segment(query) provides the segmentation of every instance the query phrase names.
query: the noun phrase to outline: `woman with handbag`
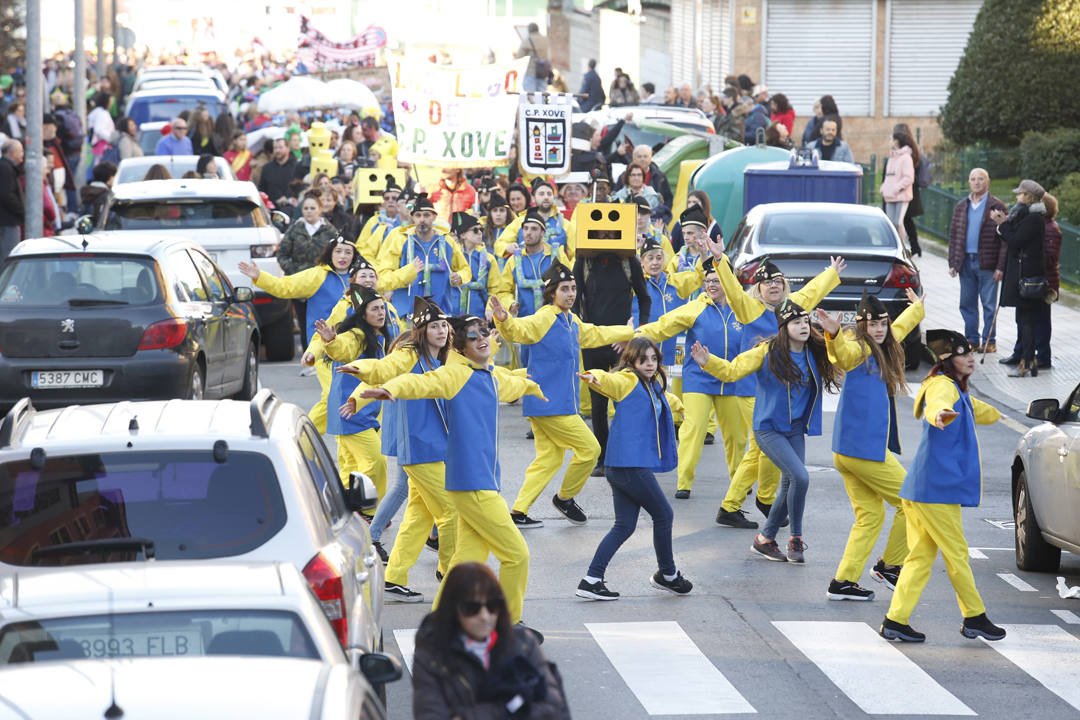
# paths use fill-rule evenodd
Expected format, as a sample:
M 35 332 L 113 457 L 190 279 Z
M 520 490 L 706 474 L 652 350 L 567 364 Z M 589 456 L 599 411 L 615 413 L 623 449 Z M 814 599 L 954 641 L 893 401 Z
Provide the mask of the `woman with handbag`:
M 1035 361 L 1035 329 L 1040 305 L 1044 304 L 1047 287 L 1044 257 L 1045 222 L 1043 218 L 1045 208 L 1041 201 L 1045 191 L 1036 181 L 1024 179 L 1014 191 L 1017 201 L 1007 215 L 999 210 L 991 210 L 991 218 L 997 225 L 997 233 L 1006 247 L 1006 257 L 999 306 L 1016 307 L 1019 339 L 1021 346 L 1020 363 L 1010 375 L 1014 377 L 1037 376 L 1038 366 Z

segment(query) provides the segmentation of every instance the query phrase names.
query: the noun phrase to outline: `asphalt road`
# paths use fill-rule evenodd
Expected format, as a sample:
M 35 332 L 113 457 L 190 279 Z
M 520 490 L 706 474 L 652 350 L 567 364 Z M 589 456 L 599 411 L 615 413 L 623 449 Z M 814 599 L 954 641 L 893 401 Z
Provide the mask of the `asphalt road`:
M 1025 418 L 979 428 L 984 477 L 982 506 L 965 511 L 965 533 L 973 551 L 972 568 L 991 620 L 1009 627 L 1010 637 L 996 645 L 960 635 L 961 616 L 940 558 L 911 623 L 929 637 L 924 645 L 889 645 L 875 635 L 892 593 L 865 575 L 862 584 L 878 593 L 874 602 L 831 602 L 824 595 L 842 552 L 854 515 L 829 450 L 833 412 L 825 412 L 823 436 L 807 440 L 807 463 L 812 472 L 804 525 L 806 566 L 768 562 L 748 552 L 754 531 L 719 527 L 713 519 L 728 483 L 721 443 L 705 448 L 690 501 L 671 501 L 675 509 L 674 548 L 678 567 L 694 584 L 692 595 L 678 598 L 649 587 L 648 578 L 656 569 L 648 517 L 643 513 L 637 532 L 614 558 L 605 580 L 623 598 L 602 603 L 575 598 L 574 591 L 614 514 L 606 481 L 593 477 L 576 500 L 590 517 L 587 526 L 572 527 L 549 504 L 558 479 L 541 496 L 531 514 L 545 521 L 545 527 L 526 532 L 532 559 L 523 620 L 545 634 L 544 653 L 559 666 L 575 717 L 640 718 L 693 714 L 711 717 L 753 713 L 766 717 L 842 718 L 880 716 L 1080 717 L 1080 600 L 1059 600 L 1054 576 L 1019 572 L 1014 563 L 1008 468 Z M 534 453 L 519 406 L 503 406 L 501 417 L 504 496 L 512 502 Z M 263 364 L 261 381 L 287 400 L 308 407 L 319 391 L 314 377 L 299 377 L 296 364 Z M 383 621 L 387 647 L 411 661 L 411 634 L 429 608 L 428 602 L 414 605 L 389 604 Z M 436 554 L 424 551 L 410 576 L 410 586 L 430 599 L 436 590 Z M 903 464 L 909 464 L 920 438 L 909 397 L 899 401 Z M 411 688 L 408 677 L 388 688 L 389 718 L 411 718 Z M 1080 557 L 1064 552 L 1061 573 L 1070 585 L 1080 585 Z M 659 477 L 670 498 L 675 490 L 674 472 Z M 400 516 L 383 538 L 389 548 Z M 923 375 L 914 371 L 907 379 L 916 388 Z M 749 517 L 761 520 L 748 498 Z M 884 546 L 884 532 L 871 563 Z

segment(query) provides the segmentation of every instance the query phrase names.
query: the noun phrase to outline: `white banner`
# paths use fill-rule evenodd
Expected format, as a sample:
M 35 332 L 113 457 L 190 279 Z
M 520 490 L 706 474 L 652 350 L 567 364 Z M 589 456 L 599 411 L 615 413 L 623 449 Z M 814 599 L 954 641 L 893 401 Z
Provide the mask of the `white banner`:
M 520 164 L 523 172 L 538 175 L 563 175 L 569 171 L 571 155 L 570 143 L 572 116 L 571 98 L 563 95 L 550 96 L 539 93 L 530 93 L 522 96 L 519 112 L 519 152 Z M 551 100 L 550 105 L 533 101 L 542 98 Z
M 522 58 L 509 63 L 466 67 L 442 66 L 425 61 L 408 60 L 391 54 L 387 62 L 392 84 L 394 113 L 399 149 L 398 159 L 405 162 L 452 168 L 468 168 L 506 165 L 513 135 L 518 98 L 516 94 L 527 67 L 528 58 Z

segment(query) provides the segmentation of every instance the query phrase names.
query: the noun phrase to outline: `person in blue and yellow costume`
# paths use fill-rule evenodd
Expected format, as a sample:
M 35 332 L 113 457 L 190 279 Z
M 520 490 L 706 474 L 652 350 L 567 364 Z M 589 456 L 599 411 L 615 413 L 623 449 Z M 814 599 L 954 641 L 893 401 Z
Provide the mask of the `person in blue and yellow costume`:
M 791 292 L 787 281 L 780 269 L 766 258 L 761 260 L 753 276 L 754 286 L 745 292 L 733 271 L 720 243 L 707 240 L 717 268 L 719 279 L 737 319 L 743 326 L 740 352 L 751 349 L 763 340 L 776 334 L 778 330 L 775 309 L 788 298 L 809 312 L 815 308 L 831 290 L 839 285 L 839 274 L 847 266 L 842 257 L 833 257 L 828 267 L 797 292 Z M 757 523 L 746 518 L 741 509 L 749 490 L 757 483 L 755 505 L 767 519 L 776 494 L 781 471 L 760 452 L 755 438 L 751 434 L 746 449 L 716 516 L 716 523 L 729 527 L 757 529 Z M 756 378 L 751 378 L 752 382 L 737 392 L 744 421 L 749 428 L 753 424 Z
M 451 233 L 458 242 L 469 265 L 471 280 L 458 287 L 450 288 L 451 309 L 465 315 L 485 316 L 489 298 L 502 291 L 502 278 L 495 256 L 487 251 L 484 245 L 482 231 L 478 220 L 473 216 L 464 212 L 455 212 L 451 219 Z
M 644 197 L 638 196 L 632 201 L 636 206 L 636 235 L 639 252 L 645 242 L 651 240 L 663 247 L 666 262 L 675 256 L 675 252 L 672 247 L 670 239 L 661 226 L 654 225 L 652 221 L 651 207 Z
M 650 585 L 680 595 L 687 595 L 693 586 L 676 568 L 672 547 L 673 511 L 655 477 L 654 472 L 668 472 L 676 467 L 676 452 L 673 410 L 679 403 L 677 398 L 667 393 L 660 349 L 652 339 L 636 337 L 629 342 L 618 363 L 611 372 L 594 370 L 577 374 L 594 389 L 615 401 L 615 414 L 608 440 L 605 470 L 612 492 L 616 521 L 595 552 L 586 575 L 580 582 L 575 593 L 579 597 L 605 601 L 619 599 L 619 593 L 608 589 L 603 579 L 610 560 L 635 530 L 640 511 L 644 509 L 651 516 L 653 527 L 653 545 L 659 569 L 650 578 Z
M 509 224 L 511 212 L 510 207 L 504 196 L 500 192 L 492 191 L 490 199 L 485 207 L 485 213 L 480 222 L 482 231 L 483 242 L 488 251 L 493 253 L 496 244 Z M 505 263 L 506 257 L 495 255 L 499 263 L 500 271 Z
M 529 550 L 519 530 L 510 517 L 505 500 L 501 496 L 501 478 L 497 442 L 500 402 L 509 402 L 527 395 L 544 400 L 539 384 L 490 363 L 492 347 L 487 321 L 477 316 L 451 317 L 453 350 L 442 367 L 422 375 L 407 373 L 390 380 L 381 387 L 363 391 L 360 397 L 388 401 L 403 399 L 444 399 L 448 432 L 445 487 L 458 517 L 456 547 L 447 572 L 464 562 L 484 562 L 493 553 L 500 563 L 499 578 L 513 622 L 520 622 L 529 569 Z
M 961 632 L 966 637 L 1001 641 L 1007 632 L 990 622 L 971 573 L 968 547 L 963 532 L 961 507 L 976 507 L 981 503 L 982 487 L 981 459 L 975 429 L 976 424 L 992 424 L 1002 417 L 996 408 L 968 395 L 968 380 L 974 370 L 975 358 L 971 345 L 961 333 L 942 329 L 932 329 L 925 332 L 926 344 L 937 361 L 920 387 L 915 400 L 914 415 L 922 424 L 922 439 L 900 491 L 907 527 L 908 552 L 888 611 L 878 632 L 886 639 L 922 643 L 926 636 L 909 626 L 910 617 L 929 578 L 936 556 L 940 550 L 963 617 Z
M 600 445 L 578 412 L 580 386 L 576 373 L 580 368 L 580 349 L 624 343 L 632 338 L 634 331 L 629 325 L 599 326 L 583 322 L 570 311 L 578 294 L 572 270 L 556 261 L 544 274 L 543 305 L 531 316 L 524 318 L 511 316 L 496 297 L 492 302 L 492 313 L 501 336 L 508 341 L 530 345 L 527 375 L 538 382 L 548 400 L 542 403 L 526 398 L 523 404 L 524 415 L 528 418 L 534 434 L 536 457 L 526 470 L 524 483 L 512 507 L 512 519 L 521 528 L 540 527 L 543 522 L 527 516 L 529 509 L 560 468 L 567 450 L 574 452 L 560 489 L 552 498 L 554 507 L 574 525 L 583 525 L 588 518 L 573 499 L 584 486 L 600 454 Z
M 925 317 L 923 301 L 909 287 L 907 295 L 911 305 L 893 321 L 883 303 L 865 290 L 856 312 L 855 330 L 841 332 L 839 320 L 818 309 L 816 318 L 825 331 L 830 360 L 846 374 L 834 422 L 832 444 L 834 463 L 841 475 L 856 517 L 839 566 L 826 594 L 829 600 L 873 600 L 874 592 L 857 585 L 885 522 L 885 502 L 894 507 L 896 511 L 883 555 L 872 570 L 872 577 L 894 590 L 907 551 L 906 522 L 898 495 L 906 473 L 895 456 L 901 452 L 896 411 L 896 396 L 908 392 L 904 377 L 905 357 L 902 341 Z
M 360 253 L 368 257 L 377 258 L 379 251 L 389 232 L 403 224 L 408 218 L 399 211 L 399 200 L 402 190 L 396 183 L 392 175 L 388 175 L 386 186 L 382 194 L 383 202 L 377 213 L 367 220 L 357 237 L 356 244 Z
M 395 421 L 383 431 L 398 433 L 395 444 L 399 465 L 408 477 L 408 503 L 385 572 L 385 594 L 388 599 L 406 602 L 422 602 L 423 595 L 408 588 L 408 571 L 416 562 L 427 540 L 433 523 L 439 530 L 439 562 L 437 574 L 445 574 L 455 547 L 456 517 L 445 490 L 445 463 L 448 431 L 445 402 L 437 399 L 417 399 L 399 403 L 400 407 L 384 407 L 384 417 L 395 415 Z M 444 365 L 449 351 L 450 328 L 447 315 L 435 304 L 425 298 L 417 297 L 414 302 L 411 331 L 394 343 L 392 351 L 383 359 L 362 359 L 341 367 L 339 371 L 354 375 L 362 380 L 339 410 L 343 417 L 353 416 L 369 403 L 360 396 L 370 387 L 383 384 L 400 375 L 411 373 L 421 375 Z
M 497 257 L 504 256 L 514 256 L 527 242 L 522 230 L 529 215 L 533 213 L 540 219 L 542 227 L 542 241 L 555 250 L 563 250 L 571 262 L 566 264 L 571 265 L 574 258 L 576 243 L 569 231 L 570 225 L 556 206 L 554 189 L 549 180 L 541 178 L 534 178 L 531 185 L 534 206 L 527 212 L 513 218 L 494 246 L 494 253 Z
M 316 321 L 316 331 L 324 343 L 325 354 L 333 361 L 333 372 L 327 405 L 336 409 L 346 402 L 359 381 L 351 375 L 336 372 L 337 368 L 359 358 L 380 358 L 384 356 L 391 339 L 387 326 L 386 304 L 382 296 L 369 288 L 361 287 L 356 294 L 354 312 L 334 327 L 321 320 Z M 337 436 L 338 466 L 343 486 L 348 486 L 349 475 L 355 470 L 371 477 L 380 498 L 385 497 L 387 468 L 386 461 L 381 451 L 379 412 L 381 407 L 379 403 L 373 403 L 357 414 L 345 419 L 337 412 L 327 412 L 327 432 Z

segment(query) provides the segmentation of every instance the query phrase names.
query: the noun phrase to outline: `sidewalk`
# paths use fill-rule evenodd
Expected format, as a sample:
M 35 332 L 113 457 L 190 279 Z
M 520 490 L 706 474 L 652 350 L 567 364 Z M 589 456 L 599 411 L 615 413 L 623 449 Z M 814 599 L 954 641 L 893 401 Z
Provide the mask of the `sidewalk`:
M 979 393 L 989 396 L 1018 415 L 1023 416 L 1030 401 L 1039 398 L 1056 398 L 1063 404 L 1080 380 L 1080 311 L 1075 297 L 1064 297 L 1052 306 L 1052 369 L 1040 371 L 1038 377 L 1011 378 L 1007 375 L 1015 368 L 999 364 L 999 360 L 1009 355 L 1017 338 L 1014 308 L 1002 308 L 998 316 L 996 333 L 998 354 L 986 354 L 985 363 L 978 363 L 970 383 Z M 963 332 L 964 326 L 959 310 L 960 279 L 949 277 L 945 246 L 931 239 L 922 239 L 923 256 L 915 259 L 926 294 L 926 316 L 921 329 L 941 327 Z

